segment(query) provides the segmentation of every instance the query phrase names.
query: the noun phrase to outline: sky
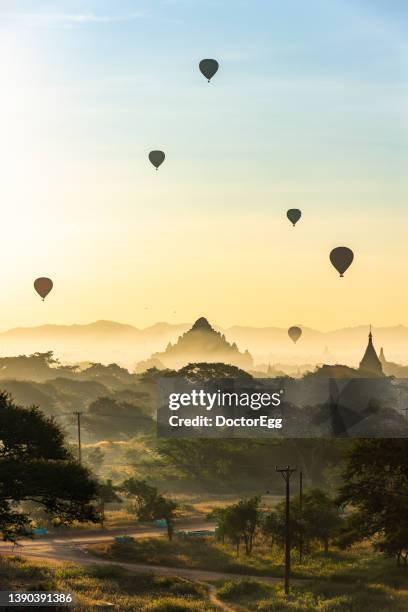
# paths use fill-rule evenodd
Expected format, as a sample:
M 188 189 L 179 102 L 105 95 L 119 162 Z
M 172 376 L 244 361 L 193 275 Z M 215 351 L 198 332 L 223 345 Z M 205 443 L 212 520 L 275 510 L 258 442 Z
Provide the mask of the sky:
M 180 0 L 130 1 L 126 0 L 2 0 L 0 7 L 0 100 L 1 304 L 0 329 L 47 323 L 85 323 L 103 318 L 145 327 L 158 321 L 187 322 L 202 316 L 219 325 L 288 326 L 298 324 L 324 330 L 367 323 L 378 325 L 408 324 L 407 242 L 408 6 L 404 0 Z M 341 280 L 329 262 L 329 251 L 338 245 L 353 248 L 355 261 Z M 34 292 L 33 280 L 41 275 L 51 277 L 55 287 L 44 303 Z M 209 85 L 197 68 L 200 59 L 217 58 L 221 67 Z M 167 159 L 156 173 L 147 156 L 151 149 L 163 149 Z M 287 208 L 301 208 L 302 218 L 294 229 L 286 218 Z

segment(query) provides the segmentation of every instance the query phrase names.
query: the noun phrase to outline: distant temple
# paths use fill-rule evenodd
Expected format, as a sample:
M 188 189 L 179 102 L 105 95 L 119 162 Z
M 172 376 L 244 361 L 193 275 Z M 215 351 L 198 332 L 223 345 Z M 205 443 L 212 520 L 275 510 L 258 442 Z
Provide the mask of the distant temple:
M 363 373 L 369 375 L 384 376 L 382 364 L 377 354 L 373 344 L 372 338 L 371 325 L 370 330 L 368 338 L 368 344 L 366 350 L 362 359 L 360 363 L 359 370 Z M 382 358 L 384 355 L 382 352 Z
M 399 378 L 408 378 L 408 367 L 391 361 L 388 361 L 385 356 L 383 348 L 381 347 L 379 358 L 382 366 L 383 371 L 386 376 L 393 376 Z
M 240 352 L 235 342 L 229 344 L 224 335 L 213 329 L 213 328 L 205 317 L 200 317 L 189 330 L 180 336 L 175 344 L 169 343 L 165 351 L 153 354 L 151 359 L 165 367 L 178 369 L 189 363 L 197 363 L 201 362 L 212 363 L 218 362 L 233 365 L 245 369 L 253 368 L 253 361 L 251 356 L 248 351 Z

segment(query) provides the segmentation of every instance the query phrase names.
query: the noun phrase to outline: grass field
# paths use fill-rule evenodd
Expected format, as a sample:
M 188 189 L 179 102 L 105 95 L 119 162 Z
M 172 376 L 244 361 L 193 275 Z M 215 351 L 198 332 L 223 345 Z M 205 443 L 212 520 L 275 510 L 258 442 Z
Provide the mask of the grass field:
M 215 509 L 223 508 L 229 505 L 237 503 L 244 497 L 250 497 L 255 494 L 251 491 L 240 494 L 222 494 L 218 493 L 213 495 L 207 494 L 177 494 L 172 496 L 182 508 L 188 508 L 193 516 L 200 516 L 204 517 Z M 271 509 L 284 498 L 282 496 L 270 495 L 262 495 L 262 506 L 264 510 Z
M 196 540 L 189 538 L 176 538 L 170 543 L 164 536 L 159 538 L 139 538 L 132 542 L 121 543 L 113 542 L 88 546 L 89 552 L 105 559 L 189 568 L 252 575 L 283 577 L 283 550 L 276 548 L 272 549 L 265 545 L 255 545 L 253 556 L 246 556 L 243 552 L 237 557 L 234 547 L 217 542 L 212 537 Z M 356 575 L 362 579 L 377 569 L 379 578 L 386 569 L 388 576 L 404 576 L 404 571 L 397 568 L 392 560 L 384 559 L 381 555 L 377 554 L 368 546 L 360 546 L 350 551 L 334 550 L 327 555 L 317 549 L 312 555 L 304 556 L 302 564 L 298 563 L 297 551 L 292 552 L 292 576 L 299 578 L 334 578 L 346 581 L 354 580 Z
M 273 585 L 262 582 L 262 576 L 257 580 L 249 579 L 223 580 L 216 583 L 218 598 L 242 611 L 284 611 L 299 612 L 315 610 L 323 612 L 402 612 L 408 610 L 408 572 L 396 567 L 394 562 L 374 553 L 367 547 L 360 547 L 346 553 L 338 551 L 327 554 L 317 552 L 300 567 L 294 562 L 294 575 L 310 579 L 301 585 L 292 585 L 289 598 L 284 597 L 282 584 Z M 74 609 L 78 611 L 112 607 L 119 610 L 136 610 L 142 612 L 209 612 L 217 609 L 209 602 L 207 588 L 188 580 L 132 573 L 116 566 L 82 566 L 71 563 L 56 564 L 30 561 L 15 556 L 0 558 L 0 582 L 2 590 L 46 590 L 75 593 L 77 602 Z M 268 569 L 266 552 L 261 558 L 258 550 L 252 560 L 243 556 L 237 560 L 232 550 L 226 547 L 221 557 L 219 546 L 204 542 L 175 541 L 173 545 L 162 539 L 137 540 L 136 545 L 99 545 L 99 554 L 108 559 L 134 561 L 235 572 L 282 576 L 282 565 L 276 565 L 279 555 L 270 556 Z
M 335 550 L 327 555 L 317 550 L 299 566 L 294 551 L 292 568 L 293 577 L 308 579 L 304 585 L 293 587 L 290 599 L 284 597 L 281 585 L 271 585 L 246 579 L 222 582 L 217 585 L 219 598 L 231 603 L 237 603 L 245 610 L 283 610 L 300 611 L 307 610 L 368 612 L 385 611 L 408 611 L 408 571 L 397 567 L 394 560 L 385 558 L 367 546 L 358 546 L 347 552 Z M 115 543 L 93 546 L 90 551 L 106 559 L 148 563 L 242 574 L 265 576 L 283 577 L 283 557 L 281 549 L 272 551 L 258 546 L 251 558 L 243 554 L 237 559 L 234 549 L 214 542 L 210 539 L 199 541 L 183 539 L 170 543 L 164 539 L 139 539 L 133 543 L 119 544 Z
M 134 610 L 142 612 L 181 612 L 185 611 L 206 612 L 216 609 L 209 602 L 206 588 L 186 580 L 131 573 L 115 566 L 92 566 L 84 567 L 71 563 L 57 564 L 32 562 L 17 556 L 0 558 L 0 582 L 2 590 L 27 591 L 31 590 L 67 592 L 74 592 L 76 596 L 76 605 L 70 609 L 81 611 L 93 610 L 98 607 L 105 609 Z
M 270 554 L 258 554 L 248 558 L 243 555 L 238 558 L 230 547 L 224 546 L 209 538 L 202 540 L 181 539 L 175 538 L 171 543 L 163 537 L 156 538 L 141 538 L 129 543 L 119 543 L 115 542 L 92 545 L 88 547 L 89 552 L 100 557 L 114 561 L 126 561 L 185 568 L 202 569 L 224 572 L 243 574 L 266 575 L 282 576 L 282 555 L 277 553 L 273 561 Z
M 315 610 L 323 612 L 375 612 L 379 611 L 388 612 L 406 612 L 408 608 L 408 590 L 406 586 L 392 586 L 377 582 L 365 583 L 358 580 L 348 583 L 341 583 L 330 579 L 313 581 L 304 586 L 295 586 L 291 588 L 289 597 L 285 597 L 282 585 L 271 585 L 251 580 L 242 579 L 238 581 L 226 581 L 218 584 L 217 594 L 220 599 L 231 604 L 238 604 L 243 610 L 269 612 L 281 611 L 294 612 L 302 612 Z

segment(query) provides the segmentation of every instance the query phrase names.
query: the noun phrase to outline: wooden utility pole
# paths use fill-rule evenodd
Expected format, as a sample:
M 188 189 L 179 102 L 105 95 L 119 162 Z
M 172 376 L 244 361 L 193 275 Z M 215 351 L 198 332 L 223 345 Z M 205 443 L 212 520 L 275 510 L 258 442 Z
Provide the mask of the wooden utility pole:
M 80 418 L 82 413 L 78 411 L 73 412 L 73 414 L 77 416 L 77 422 L 78 442 L 78 461 L 80 464 L 82 460 L 81 443 L 81 425 Z
M 275 466 L 275 471 L 280 472 L 286 484 L 286 490 L 285 535 L 285 569 L 284 586 L 285 594 L 288 595 L 289 593 L 290 565 L 291 567 L 290 546 L 290 488 L 290 478 L 293 472 L 295 472 L 297 468 L 291 468 L 289 465 L 282 467 Z
M 303 546 L 303 521 L 302 512 L 303 490 L 303 473 L 301 470 L 299 473 L 299 501 L 300 519 L 300 523 L 299 546 L 299 563 L 302 564 Z

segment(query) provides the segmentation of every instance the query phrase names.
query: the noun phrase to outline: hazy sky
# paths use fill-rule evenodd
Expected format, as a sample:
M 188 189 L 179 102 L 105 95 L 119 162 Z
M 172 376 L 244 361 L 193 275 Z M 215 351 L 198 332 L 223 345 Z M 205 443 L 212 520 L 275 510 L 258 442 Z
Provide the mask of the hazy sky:
M 408 5 L 405 0 L 148 0 L 49 0 L 2 0 L 0 8 L 0 175 L 2 288 L 0 328 L 49 322 L 68 323 L 110 318 L 142 327 L 161 320 L 184 323 L 203 315 L 220 325 L 242 324 L 287 326 L 298 323 L 324 329 L 371 322 L 375 325 L 408 324 L 407 252 Z M 342 244 L 355 250 L 355 262 L 342 280 L 327 259 L 331 249 Z M 209 85 L 196 67 L 204 56 L 219 60 L 221 69 Z M 51 276 L 56 288 L 43 304 L 31 285 L 38 276 Z M 150 149 L 163 149 L 168 157 L 157 173 L 147 160 Z M 286 209 L 300 207 L 304 216 L 294 229 L 286 219 Z

